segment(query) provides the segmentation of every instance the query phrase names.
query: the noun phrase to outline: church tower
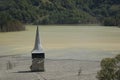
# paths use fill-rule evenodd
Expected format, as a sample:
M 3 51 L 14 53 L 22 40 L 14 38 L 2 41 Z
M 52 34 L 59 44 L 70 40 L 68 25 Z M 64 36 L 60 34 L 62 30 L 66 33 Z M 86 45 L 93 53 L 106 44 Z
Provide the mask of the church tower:
M 32 53 L 31 57 L 32 55 L 32 63 L 31 68 L 30 66 L 31 71 L 44 71 L 44 65 L 45 53 L 44 53 L 42 48 L 41 45 L 39 35 L 39 29 L 37 25 L 37 27 L 36 34 L 34 47 L 31 53 Z

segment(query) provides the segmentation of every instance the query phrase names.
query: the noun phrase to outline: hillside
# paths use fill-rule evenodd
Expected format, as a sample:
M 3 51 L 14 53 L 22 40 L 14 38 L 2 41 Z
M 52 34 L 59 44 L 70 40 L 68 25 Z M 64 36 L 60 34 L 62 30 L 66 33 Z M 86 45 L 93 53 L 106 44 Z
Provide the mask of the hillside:
M 39 24 L 69 24 L 86 23 L 100 23 L 98 22 L 104 23 L 106 20 L 107 22 L 107 24 L 112 22 L 109 22 L 112 20 L 113 23 L 109 25 L 116 25 L 120 24 L 120 0 L 0 0 L 0 14 L 4 14 L 4 15 L 14 19 L 16 19 L 25 23 L 34 23 L 39 22 Z

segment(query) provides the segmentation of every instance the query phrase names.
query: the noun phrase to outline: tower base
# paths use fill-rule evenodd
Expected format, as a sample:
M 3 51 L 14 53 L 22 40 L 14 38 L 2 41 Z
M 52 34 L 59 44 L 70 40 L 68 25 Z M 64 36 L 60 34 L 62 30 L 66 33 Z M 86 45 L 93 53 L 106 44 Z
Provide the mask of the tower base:
M 34 72 L 44 72 L 45 71 L 44 68 L 44 58 L 33 58 L 32 63 L 32 65 L 30 67 L 31 71 Z

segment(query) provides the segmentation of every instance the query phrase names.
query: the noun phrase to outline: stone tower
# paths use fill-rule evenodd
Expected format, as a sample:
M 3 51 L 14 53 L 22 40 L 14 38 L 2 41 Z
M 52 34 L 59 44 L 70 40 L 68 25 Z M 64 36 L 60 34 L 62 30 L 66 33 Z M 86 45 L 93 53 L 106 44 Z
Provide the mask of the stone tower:
M 35 43 L 34 47 L 32 51 L 32 65 L 30 67 L 31 71 L 44 71 L 44 65 L 45 53 L 44 53 L 40 43 L 39 32 L 38 25 L 37 27 L 36 34 Z

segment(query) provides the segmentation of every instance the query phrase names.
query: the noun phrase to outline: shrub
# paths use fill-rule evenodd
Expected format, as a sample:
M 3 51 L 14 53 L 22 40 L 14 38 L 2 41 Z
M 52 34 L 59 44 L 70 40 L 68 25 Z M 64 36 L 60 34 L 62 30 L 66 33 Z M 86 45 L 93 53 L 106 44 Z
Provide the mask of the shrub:
M 101 63 L 101 69 L 97 74 L 97 76 L 98 80 L 114 80 L 115 78 L 116 64 L 115 59 L 111 58 L 106 58 L 102 60 Z
M 102 70 L 98 71 L 97 75 L 97 79 L 100 80 L 119 80 L 120 78 L 120 54 L 118 55 L 114 58 L 106 58 L 101 61 L 101 69 Z

